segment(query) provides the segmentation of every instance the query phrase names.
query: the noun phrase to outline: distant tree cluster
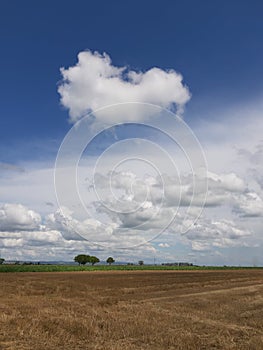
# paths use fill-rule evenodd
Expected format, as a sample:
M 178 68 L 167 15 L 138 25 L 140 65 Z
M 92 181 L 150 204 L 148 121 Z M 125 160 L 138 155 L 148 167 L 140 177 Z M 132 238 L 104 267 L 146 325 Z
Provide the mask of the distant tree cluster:
M 94 256 L 93 256 L 82 254 L 75 256 L 74 261 L 78 263 L 80 265 L 84 265 L 88 263 L 92 264 L 90 265 L 95 265 L 95 264 L 100 262 L 100 259 L 98 257 Z M 113 257 L 108 257 L 106 261 L 109 265 L 113 264 L 115 261 Z
M 0 264 L 4 264 L 3 263 L 5 260 L 6 259 L 0 258 Z
M 84 265 L 88 263 L 91 263 L 93 265 L 101 261 L 100 260 L 100 259 L 95 256 L 86 255 L 84 254 L 79 254 L 81 255 L 77 255 L 74 259 L 75 262 L 79 263 L 79 265 Z

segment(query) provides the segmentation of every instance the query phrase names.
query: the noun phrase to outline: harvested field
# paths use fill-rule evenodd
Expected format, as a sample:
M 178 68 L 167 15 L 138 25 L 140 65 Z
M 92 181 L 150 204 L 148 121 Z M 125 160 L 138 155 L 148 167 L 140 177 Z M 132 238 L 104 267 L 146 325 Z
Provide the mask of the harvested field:
M 149 350 L 172 349 L 263 349 L 263 270 L 231 270 L 201 271 L 131 271 L 27 273 L 0 273 L 0 349 L 7 350 L 81 349 L 126 350 L 145 349 Z

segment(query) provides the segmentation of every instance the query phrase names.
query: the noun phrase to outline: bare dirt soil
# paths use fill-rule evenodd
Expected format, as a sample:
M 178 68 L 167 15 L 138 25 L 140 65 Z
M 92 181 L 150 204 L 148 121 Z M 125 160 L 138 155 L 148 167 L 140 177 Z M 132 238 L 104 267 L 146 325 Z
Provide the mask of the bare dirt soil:
M 188 349 L 228 349 L 263 349 L 263 270 L 235 270 L 225 271 L 128 271 L 41 273 L 0 273 L 0 350 L 46 350 L 63 349 L 122 350 L 147 349 L 151 350 Z

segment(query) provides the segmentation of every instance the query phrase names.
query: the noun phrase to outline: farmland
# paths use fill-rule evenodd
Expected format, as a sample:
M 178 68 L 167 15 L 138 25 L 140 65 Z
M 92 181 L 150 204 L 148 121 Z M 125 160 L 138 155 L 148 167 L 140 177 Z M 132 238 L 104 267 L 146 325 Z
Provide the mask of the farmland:
M 130 350 L 145 349 L 150 350 L 175 349 L 263 349 L 263 269 L 257 269 L 178 270 L 150 271 L 142 270 L 124 271 L 115 269 L 115 271 L 80 271 L 48 272 L 32 272 L 16 273 L 0 273 L 0 350 L 88 349 Z M 24 266 L 24 268 L 39 268 L 42 266 Z

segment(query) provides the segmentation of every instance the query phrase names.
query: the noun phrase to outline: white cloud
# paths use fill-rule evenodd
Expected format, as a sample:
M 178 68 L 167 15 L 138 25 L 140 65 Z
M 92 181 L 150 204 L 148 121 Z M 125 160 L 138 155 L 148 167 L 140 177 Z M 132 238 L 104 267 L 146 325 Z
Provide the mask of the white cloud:
M 209 243 L 205 242 L 192 241 L 191 244 L 193 252 L 194 251 L 206 251 L 211 250 L 211 245 Z
M 0 207 L 0 231 L 33 230 L 39 228 L 41 223 L 41 216 L 37 213 L 32 210 L 30 210 L 24 206 L 20 204 L 5 204 Z
M 190 242 L 192 250 L 199 251 L 204 251 L 211 250 L 216 247 L 217 248 L 226 248 L 240 246 L 248 246 L 251 244 L 247 240 L 252 234 L 249 230 L 239 227 L 234 221 L 230 220 L 212 220 L 205 218 L 207 219 L 200 219 L 198 224 L 194 226 L 191 230 L 189 230 L 185 236 Z
M 209 187 L 217 190 L 221 189 L 225 191 L 234 192 L 244 192 L 246 188 L 246 186 L 243 180 L 234 173 L 217 174 L 212 172 L 208 172 Z
M 54 188 L 54 169 L 45 163 L 40 164 L 34 162 L 23 165 L 24 172 L 13 172 L 7 177 L 0 178 L 0 183 L 1 203 L 18 203 L 30 208 L 34 208 L 35 211 L 48 214 L 50 211 L 50 203 L 56 204 L 56 198 Z
M 160 243 L 157 245 L 161 248 L 168 248 L 171 246 L 167 243 Z
M 181 75 L 173 70 L 163 70 L 159 68 L 152 68 L 145 72 L 136 72 L 125 67 L 117 67 L 113 65 L 109 56 L 105 53 L 102 55 L 97 52 L 86 51 L 78 53 L 78 61 L 76 65 L 67 69 L 62 68 L 61 72 L 63 79 L 58 89 L 58 91 L 61 96 L 61 102 L 63 106 L 69 109 L 70 121 L 74 123 L 86 114 L 97 109 L 114 104 L 130 102 L 138 102 L 154 104 L 169 109 L 176 107 L 180 112 L 190 97 L 189 89 L 183 84 Z M 139 105 L 134 107 L 131 114 L 131 121 L 136 122 L 145 118 L 144 109 Z M 124 121 L 123 111 L 119 110 L 119 113 L 113 113 L 109 116 L 116 122 Z M 96 114 L 96 118 L 105 121 L 109 117 L 108 113 L 100 112 Z
M 234 206 L 233 211 L 242 217 L 262 217 L 263 215 L 263 202 L 262 200 L 257 193 L 251 192 L 247 192 L 249 193 L 244 194 L 240 199 Z

